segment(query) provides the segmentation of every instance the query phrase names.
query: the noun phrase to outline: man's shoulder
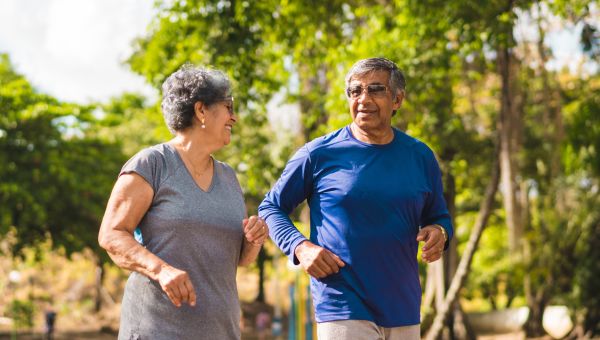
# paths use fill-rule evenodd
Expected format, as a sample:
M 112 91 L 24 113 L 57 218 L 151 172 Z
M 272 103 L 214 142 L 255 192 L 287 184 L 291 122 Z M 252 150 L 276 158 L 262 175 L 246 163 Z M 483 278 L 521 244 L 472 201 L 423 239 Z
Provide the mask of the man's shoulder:
M 316 138 L 309 142 L 304 145 L 309 153 L 313 153 L 321 150 L 325 150 L 329 148 L 344 142 L 348 141 L 348 133 L 346 127 L 343 127 L 327 134 Z
M 394 128 L 396 137 L 398 142 L 410 148 L 412 151 L 425 157 L 435 157 L 433 151 L 426 143 L 415 137 L 411 136 L 404 132 L 398 129 Z

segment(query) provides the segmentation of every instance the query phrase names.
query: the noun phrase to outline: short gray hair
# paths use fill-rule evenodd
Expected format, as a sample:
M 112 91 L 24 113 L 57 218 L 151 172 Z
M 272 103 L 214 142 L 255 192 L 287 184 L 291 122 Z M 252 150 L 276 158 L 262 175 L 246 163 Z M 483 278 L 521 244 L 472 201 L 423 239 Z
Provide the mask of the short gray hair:
M 348 87 L 353 77 L 357 76 L 361 76 L 374 71 L 380 71 L 378 70 L 388 71 L 390 78 L 389 85 L 394 94 L 397 94 L 399 90 L 404 91 L 406 83 L 405 78 L 403 74 L 395 63 L 385 58 L 369 58 L 367 59 L 363 59 L 355 63 L 346 75 L 345 79 L 346 87 Z
M 185 64 L 178 70 L 169 76 L 162 85 L 163 98 L 162 99 L 161 107 L 165 121 L 171 133 L 184 130 L 192 125 L 193 118 L 195 113 L 194 108 L 195 103 L 199 101 L 205 105 L 209 106 L 224 99 L 230 95 L 231 91 L 231 84 L 227 76 L 222 72 L 218 70 L 195 66 L 190 64 Z

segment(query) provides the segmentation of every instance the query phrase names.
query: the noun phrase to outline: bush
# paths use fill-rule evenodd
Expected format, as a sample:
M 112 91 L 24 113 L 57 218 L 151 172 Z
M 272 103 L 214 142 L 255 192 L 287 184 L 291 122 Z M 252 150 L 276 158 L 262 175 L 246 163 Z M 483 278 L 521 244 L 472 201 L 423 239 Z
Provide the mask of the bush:
M 33 302 L 29 301 L 15 299 L 11 303 L 9 307 L 10 313 L 14 321 L 13 321 L 16 328 L 32 328 L 33 326 L 34 306 Z

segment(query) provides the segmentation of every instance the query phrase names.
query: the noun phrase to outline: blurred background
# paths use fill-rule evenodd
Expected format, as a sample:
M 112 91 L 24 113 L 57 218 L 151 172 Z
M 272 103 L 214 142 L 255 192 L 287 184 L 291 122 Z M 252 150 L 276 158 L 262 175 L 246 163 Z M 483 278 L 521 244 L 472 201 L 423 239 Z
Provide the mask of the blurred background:
M 455 222 L 456 234 L 443 260 L 428 266 L 420 263 L 423 290 L 422 325 L 424 339 L 600 338 L 600 31 L 600 8 L 597 1 L 581 0 L 459 0 L 286 1 L 190 0 L 146 1 L 0 0 L 0 338 L 42 339 L 47 317 L 55 314 L 57 339 L 115 339 L 126 272 L 115 267 L 97 243 L 98 229 L 110 191 L 124 162 L 141 148 L 171 139 L 160 112 L 160 86 L 165 78 L 186 62 L 223 69 L 233 79 L 237 120 L 231 144 L 216 156 L 236 169 L 251 215 L 279 176 L 287 159 L 301 144 L 351 122 L 344 94 L 344 74 L 358 59 L 380 56 L 396 61 L 407 77 L 407 98 L 392 124 L 427 143 L 436 152 L 444 174 L 445 195 Z M 244 339 L 315 339 L 306 274 L 291 265 L 272 243 L 266 244 L 256 264 L 238 271 Z M 306 230 L 306 207 L 299 207 L 292 217 Z

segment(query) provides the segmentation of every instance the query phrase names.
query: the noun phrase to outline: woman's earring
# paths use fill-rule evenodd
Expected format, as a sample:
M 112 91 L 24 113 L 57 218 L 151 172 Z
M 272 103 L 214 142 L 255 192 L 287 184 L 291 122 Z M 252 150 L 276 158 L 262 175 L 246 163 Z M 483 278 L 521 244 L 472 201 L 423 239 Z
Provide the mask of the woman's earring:
M 202 129 L 206 128 L 205 124 L 205 120 L 203 117 L 201 120 L 201 127 Z

